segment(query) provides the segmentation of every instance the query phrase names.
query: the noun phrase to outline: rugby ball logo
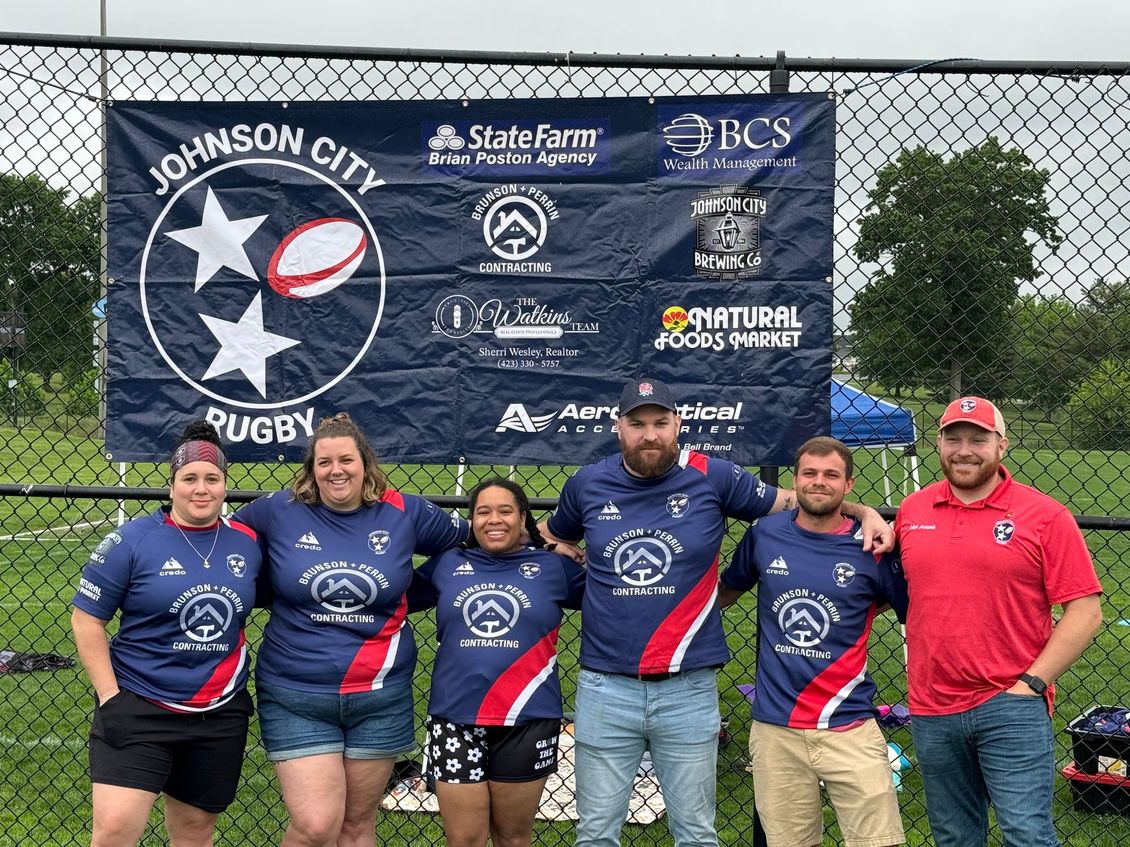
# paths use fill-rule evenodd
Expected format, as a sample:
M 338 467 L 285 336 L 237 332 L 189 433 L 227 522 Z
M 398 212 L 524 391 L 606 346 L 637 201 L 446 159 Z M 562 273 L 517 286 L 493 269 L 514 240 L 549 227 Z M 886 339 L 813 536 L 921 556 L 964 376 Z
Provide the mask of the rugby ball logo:
M 341 218 L 321 218 L 306 223 L 295 229 L 283 239 L 271 257 L 268 267 L 268 282 L 274 291 L 288 298 L 307 299 L 328 293 L 350 279 L 363 261 L 368 241 L 362 227 L 353 221 Z

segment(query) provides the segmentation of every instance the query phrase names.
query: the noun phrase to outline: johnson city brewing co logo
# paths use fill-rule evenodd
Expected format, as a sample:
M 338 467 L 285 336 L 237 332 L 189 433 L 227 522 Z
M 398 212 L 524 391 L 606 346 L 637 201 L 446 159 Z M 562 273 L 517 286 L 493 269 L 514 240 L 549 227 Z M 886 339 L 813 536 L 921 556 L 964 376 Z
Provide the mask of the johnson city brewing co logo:
M 737 279 L 755 276 L 760 273 L 762 263 L 760 223 L 766 216 L 767 204 L 758 191 L 737 186 L 723 186 L 700 194 L 691 201 L 691 218 L 695 222 L 696 234 L 693 261 L 695 274 L 712 279 Z

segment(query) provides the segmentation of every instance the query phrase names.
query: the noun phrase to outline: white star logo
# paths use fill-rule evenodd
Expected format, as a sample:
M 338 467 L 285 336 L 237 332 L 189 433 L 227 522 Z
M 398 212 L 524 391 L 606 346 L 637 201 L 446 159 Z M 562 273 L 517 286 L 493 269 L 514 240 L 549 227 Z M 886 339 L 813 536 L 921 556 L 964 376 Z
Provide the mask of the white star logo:
M 168 232 L 166 236 L 198 252 L 194 291 L 199 291 L 221 268 L 226 267 L 250 279 L 259 281 L 243 246 L 248 239 L 269 215 L 264 215 L 235 220 L 228 219 L 213 190 L 208 187 L 201 226 Z
M 237 322 L 228 321 L 209 315 L 199 314 L 221 346 L 203 377 L 202 381 L 237 370 L 241 371 L 265 399 L 266 395 L 266 359 L 291 347 L 298 345 L 301 341 L 272 333 L 264 330 L 261 293 L 257 293 L 251 303 Z

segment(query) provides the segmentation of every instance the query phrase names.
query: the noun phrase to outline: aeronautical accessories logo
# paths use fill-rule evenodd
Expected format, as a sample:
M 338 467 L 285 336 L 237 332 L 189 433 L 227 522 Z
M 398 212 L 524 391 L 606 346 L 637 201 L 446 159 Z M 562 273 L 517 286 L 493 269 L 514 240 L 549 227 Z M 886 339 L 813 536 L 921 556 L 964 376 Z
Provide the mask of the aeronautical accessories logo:
M 511 184 L 493 188 L 478 199 L 471 214 L 472 221 L 481 222 L 484 244 L 500 261 L 486 261 L 479 264 L 479 273 L 500 274 L 552 273 L 552 263 L 548 261 L 527 261 L 534 257 L 545 243 L 550 221 L 557 221 L 560 214 L 555 202 L 546 192 L 534 186 Z
M 612 588 L 612 594 L 618 596 L 637 596 L 675 594 L 676 586 L 661 584 L 669 572 L 675 555 L 683 553 L 684 547 L 676 536 L 666 531 L 642 528 L 629 530 L 612 538 L 602 550 L 603 558 L 612 565 L 615 573 L 625 585 Z
M 391 584 L 381 571 L 369 565 L 337 561 L 320 563 L 305 570 L 298 579 L 299 585 L 306 586 L 318 610 L 311 612 L 309 616 L 312 622 L 349 623 L 375 623 L 375 616 L 365 610 L 377 600 L 379 592 L 388 590 Z
M 688 176 L 710 174 L 725 174 L 745 178 L 762 169 L 794 169 L 798 167 L 799 138 L 797 132 L 803 107 L 799 104 L 773 103 L 762 111 L 756 103 L 705 103 L 691 112 L 684 105 L 661 106 L 657 111 L 659 142 L 657 146 L 657 169 L 660 176 Z
M 777 617 L 777 624 L 787 643 L 774 643 L 774 652 L 820 659 L 831 659 L 831 652 L 818 647 L 828 635 L 833 624 L 840 621 L 841 616 L 834 602 L 825 595 L 805 588 L 797 588 L 783 592 L 771 602 L 770 610 Z
M 524 403 L 509 403 L 495 428 L 496 434 L 509 431 L 527 434 L 534 434 L 550 431 L 557 433 L 604 433 L 614 431 L 618 410 L 616 406 L 592 405 L 569 402 L 552 411 L 531 412 Z M 745 425 L 741 424 L 744 400 L 732 405 L 717 405 L 698 403 L 677 405 L 677 411 L 682 421 L 681 434 L 708 432 L 734 434 Z M 729 422 L 721 426 L 718 422 Z
M 696 238 L 693 259 L 695 274 L 705 278 L 723 280 L 747 278 L 759 274 L 762 266 L 761 243 L 761 222 L 767 214 L 767 203 L 756 190 L 733 186 L 722 186 L 701 194 L 691 200 L 691 218 L 695 223 Z
M 460 591 L 453 600 L 453 608 L 461 611 L 465 626 L 474 637 L 460 639 L 460 647 L 500 647 L 514 649 L 519 647 L 519 640 L 504 638 L 517 626 L 522 610 L 532 608 L 530 598 L 525 592 L 513 585 L 489 582 L 472 585 Z
M 164 156 L 149 172 L 156 184 L 154 195 L 168 200 L 150 225 L 139 268 L 140 307 L 156 352 L 180 380 L 214 402 L 205 415 L 228 441 L 282 445 L 312 435 L 314 408 L 309 401 L 341 382 L 354 370 L 376 337 L 385 301 L 385 270 L 377 232 L 356 198 L 385 183 L 360 155 L 327 136 L 314 137 L 301 126 L 262 123 L 254 127 L 242 124 L 203 133 Z M 224 162 L 232 154 L 248 156 Z
M 544 119 L 426 122 L 421 127 L 424 170 L 450 175 L 500 176 L 508 178 L 520 176 L 578 176 L 609 173 L 611 150 L 610 120 L 606 118 L 549 118 Z
M 238 593 L 228 587 L 205 583 L 196 585 L 180 594 L 169 608 L 169 613 L 177 616 L 179 626 L 187 641 L 173 641 L 173 649 L 197 651 L 223 651 L 230 648 L 219 640 L 239 625 L 235 623 L 244 610 L 244 604 Z
M 706 350 L 721 351 L 762 348 L 790 349 L 799 347 L 804 326 L 796 306 L 744 306 L 694 307 L 687 309 L 680 305 L 671 305 L 663 311 L 660 318 L 661 330 L 652 345 L 658 350 Z

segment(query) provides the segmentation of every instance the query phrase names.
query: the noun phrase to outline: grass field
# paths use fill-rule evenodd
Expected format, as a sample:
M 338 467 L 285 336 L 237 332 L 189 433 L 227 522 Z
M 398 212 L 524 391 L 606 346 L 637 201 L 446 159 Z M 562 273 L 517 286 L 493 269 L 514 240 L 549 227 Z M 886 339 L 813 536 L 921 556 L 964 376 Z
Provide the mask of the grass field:
M 75 669 L 54 674 L 0 674 L 0 845 L 68 845 L 86 843 L 89 824 L 89 785 L 85 773 L 85 736 L 92 704 L 83 675 Z M 0 648 L 74 654 L 67 627 L 69 599 L 87 553 L 116 521 L 117 502 L 0 497 Z M 1105 624 L 1096 642 L 1061 681 L 1057 728 L 1093 704 L 1130 703 L 1130 685 L 1123 674 L 1130 620 L 1130 534 L 1092 531 L 1086 534 L 1105 588 Z M 1015 442 L 1008 463 L 1019 478 L 1057 496 L 1079 514 L 1126 516 L 1130 493 L 1130 455 L 1043 449 L 1045 430 L 1039 437 Z M 754 679 L 753 596 L 748 596 L 725 617 L 733 658 L 720 680 L 724 713 L 734 737 L 721 751 L 719 774 L 719 831 L 724 845 L 749 844 L 752 801 L 745 746 L 749 707 L 734 685 Z M 29 431 L 0 430 L 0 466 L 8 469 L 4 482 L 118 484 L 118 473 L 92 441 Z M 275 844 L 280 838 L 285 817 L 270 769 L 254 735 L 238 801 L 221 822 L 218 844 Z M 1067 782 L 1057 781 L 1055 817 L 1065 845 L 1107 847 L 1130 843 L 1130 818 L 1074 812 Z M 901 634 L 890 615 L 879 618 L 872 642 L 872 670 L 880 690 L 879 703 L 905 702 Z M 427 815 L 388 814 L 379 825 L 382 842 L 430 844 L 443 840 L 437 822 Z M 455 469 L 436 465 L 394 469 L 392 483 L 412 492 L 455 493 Z M 911 845 L 929 845 L 920 781 L 914 768 L 905 775 L 900 801 Z M 882 499 L 883 470 L 877 455 L 857 450 L 857 497 L 877 505 Z M 234 488 L 281 488 L 293 471 L 277 466 L 249 466 L 233 471 Z M 576 615 L 563 629 L 561 662 L 567 705 L 570 709 L 576 668 Z M 531 494 L 555 496 L 566 473 L 557 469 L 519 468 Z M 422 716 L 434 628 L 428 617 L 416 621 L 421 654 L 417 710 Z M 647 845 L 669 843 L 664 824 L 626 828 L 624 843 Z M 125 474 L 128 485 L 161 485 L 160 469 L 135 464 Z M 571 827 L 545 824 L 537 829 L 538 844 L 571 844 Z M 927 438 L 920 445 L 922 483 L 935 479 L 938 465 Z M 913 753 L 908 730 L 895 730 L 889 738 Z M 471 468 L 464 488 L 488 473 L 508 468 Z M 826 808 L 829 844 L 840 843 L 831 810 Z M 160 827 L 151 827 L 143 844 L 165 844 Z M 129 517 L 152 508 L 154 503 L 125 503 Z M 1070 746 L 1061 730 L 1060 765 L 1070 761 Z M 919 417 L 936 416 L 941 407 L 923 401 Z M 249 633 L 255 644 L 265 616 L 259 611 Z M 727 552 L 742 530 L 734 526 Z

